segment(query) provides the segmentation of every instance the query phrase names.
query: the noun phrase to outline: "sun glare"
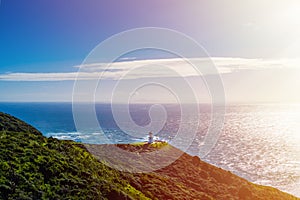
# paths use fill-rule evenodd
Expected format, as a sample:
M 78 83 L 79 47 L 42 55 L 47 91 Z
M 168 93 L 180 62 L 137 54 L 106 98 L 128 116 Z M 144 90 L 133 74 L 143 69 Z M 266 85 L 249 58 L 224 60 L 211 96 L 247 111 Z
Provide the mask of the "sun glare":
M 295 3 L 288 5 L 287 8 L 285 8 L 280 16 L 285 24 L 290 27 L 293 31 L 299 31 L 300 29 L 300 4 L 299 2 L 295 2 Z

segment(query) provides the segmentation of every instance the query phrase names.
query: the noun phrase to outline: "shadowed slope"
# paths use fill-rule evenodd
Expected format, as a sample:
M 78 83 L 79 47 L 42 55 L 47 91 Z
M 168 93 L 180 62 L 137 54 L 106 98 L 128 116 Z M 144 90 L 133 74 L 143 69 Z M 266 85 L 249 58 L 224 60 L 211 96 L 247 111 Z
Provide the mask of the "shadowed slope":
M 144 193 L 149 197 L 153 199 L 225 199 L 223 200 L 232 199 L 255 199 L 260 200 L 268 199 L 272 200 L 293 199 L 297 199 L 296 197 L 271 187 L 263 186 L 251 183 L 246 180 L 235 175 L 230 172 L 201 161 L 199 157 L 193 156 L 183 153 L 182 156 L 170 165 L 150 173 L 136 174 L 124 173 L 125 179 L 129 180 L 132 185 Z M 132 151 L 144 151 L 145 147 L 140 146 L 140 149 L 132 145 L 117 145 L 125 150 Z M 177 151 L 179 150 L 169 145 L 169 151 Z

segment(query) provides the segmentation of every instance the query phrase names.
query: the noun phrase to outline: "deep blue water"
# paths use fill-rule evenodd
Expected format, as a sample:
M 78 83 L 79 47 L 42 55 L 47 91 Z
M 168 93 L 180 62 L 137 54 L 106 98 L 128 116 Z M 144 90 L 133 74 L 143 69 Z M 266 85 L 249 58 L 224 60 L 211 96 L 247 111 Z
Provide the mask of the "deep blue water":
M 14 116 L 32 125 L 48 137 L 52 136 L 61 139 L 69 139 L 82 142 L 99 143 L 106 143 L 106 141 L 101 142 L 101 137 L 95 140 L 95 136 L 92 141 L 88 140 L 87 135 L 91 133 L 103 132 L 109 139 L 111 143 L 130 143 L 136 141 L 144 141 L 147 133 L 143 133 L 138 137 L 133 137 L 125 133 L 119 128 L 114 119 L 111 108 L 111 105 L 107 104 L 96 104 L 95 107 L 96 113 L 100 128 L 89 124 L 89 121 L 92 121 L 84 110 L 86 104 L 82 104 L 83 107 L 79 114 L 86 117 L 86 128 L 82 130 L 78 131 L 73 120 L 72 103 L 0 103 L 0 111 Z M 130 113 L 133 120 L 138 126 L 146 126 L 150 121 L 148 110 L 150 105 L 143 104 L 130 106 Z M 180 117 L 180 112 L 177 106 L 169 105 L 164 105 L 167 110 L 169 120 Z M 165 136 L 163 134 L 171 131 L 175 133 L 178 128 L 176 124 L 171 125 L 173 126 L 167 125 L 156 135 Z M 119 115 L 122 115 L 124 106 L 120 105 L 120 109 L 118 111 Z
M 30 124 L 46 135 L 49 133 L 62 132 L 77 132 L 73 121 L 72 108 L 72 103 L 0 103 L 0 111 L 7 113 L 16 117 Z

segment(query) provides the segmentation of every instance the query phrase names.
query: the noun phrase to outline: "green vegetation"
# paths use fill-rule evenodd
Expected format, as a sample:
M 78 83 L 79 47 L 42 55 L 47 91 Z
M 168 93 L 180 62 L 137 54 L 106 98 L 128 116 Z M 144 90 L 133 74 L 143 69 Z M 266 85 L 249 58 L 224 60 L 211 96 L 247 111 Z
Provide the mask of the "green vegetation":
M 138 173 L 140 174 L 123 173 L 124 179 L 129 181 L 135 188 L 139 190 L 152 199 L 225 199 L 223 200 L 231 199 L 268 200 L 298 199 L 296 197 L 282 192 L 275 188 L 263 186 L 251 183 L 246 180 L 235 175 L 229 172 L 204 162 L 199 159 L 199 157 L 193 156 L 183 153 L 181 157 L 168 166 L 151 173 Z M 122 149 L 130 151 L 144 152 L 149 150 L 145 150 L 145 145 L 134 146 L 130 145 L 117 145 Z M 167 151 L 175 152 L 179 150 L 166 143 L 149 144 L 150 151 L 153 147 L 165 148 L 166 146 Z
M 116 146 L 122 149 L 132 152 L 144 153 L 146 152 L 157 151 L 159 149 L 165 148 L 171 146 L 166 142 L 160 141 L 162 142 L 157 142 L 149 144 L 146 142 L 139 142 L 131 144 L 116 144 Z
M 0 199 L 296 199 L 295 197 L 270 187 L 261 186 L 250 183 L 243 179 L 226 171 L 210 165 L 200 160 L 199 158 L 184 154 L 176 161 L 167 167 L 151 173 L 143 173 L 135 174 L 120 172 L 105 165 L 88 152 L 84 145 L 71 141 L 63 141 L 52 138 L 45 138 L 41 133 L 31 126 L 7 114 L 0 113 Z M 180 151 L 166 143 L 142 144 L 131 145 L 115 145 L 126 150 L 131 151 L 142 152 L 153 151 L 158 148 L 165 148 L 169 151 Z
M 147 199 L 143 194 L 130 185 L 127 181 L 120 179 L 120 173 L 107 167 L 107 166 L 99 162 L 89 153 L 85 150 L 83 145 L 70 141 L 62 141 L 52 138 L 46 138 L 34 128 L 19 120 L 8 115 L 0 114 L 0 148 L 0 198 L 3 199 Z

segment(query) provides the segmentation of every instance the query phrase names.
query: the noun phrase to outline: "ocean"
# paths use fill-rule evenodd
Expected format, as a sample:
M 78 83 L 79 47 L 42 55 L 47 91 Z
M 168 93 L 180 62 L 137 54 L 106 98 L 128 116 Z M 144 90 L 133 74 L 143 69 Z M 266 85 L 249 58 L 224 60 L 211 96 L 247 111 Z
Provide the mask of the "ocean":
M 215 146 L 202 160 L 232 172 L 252 182 L 260 184 L 272 186 L 300 197 L 300 105 L 292 105 L 272 104 L 258 105 L 237 104 L 226 106 L 225 121 L 219 137 Z M 47 137 L 53 137 L 65 140 L 73 140 L 78 142 L 103 144 L 104 143 L 129 143 L 146 140 L 148 132 L 142 132 L 138 135 L 130 135 L 119 128 L 119 125 L 115 120 L 110 104 L 96 104 L 95 107 L 97 120 L 101 129 L 97 126 L 86 124 L 86 127 L 82 128 L 78 131 L 74 122 L 71 103 L 0 103 L 0 111 L 16 116 L 40 130 Z M 166 112 L 166 121 L 160 131 L 153 133 L 161 140 L 172 141 L 180 127 L 181 123 L 181 111 L 179 105 L 165 104 L 163 106 Z M 187 153 L 198 156 L 204 138 L 210 123 L 211 115 L 211 105 L 204 104 L 199 106 L 199 115 L 201 115 L 200 128 L 196 130 L 196 135 Z M 145 104 L 130 105 L 130 115 L 134 123 L 141 127 L 145 127 L 150 123 L 151 119 L 148 112 L 151 105 Z M 116 111 L 121 117 L 124 111 L 121 104 Z M 187 126 L 196 123 L 191 117 L 190 121 L 185 120 Z M 79 115 L 85 118 L 86 111 L 83 109 Z M 88 115 L 85 120 L 89 123 Z

